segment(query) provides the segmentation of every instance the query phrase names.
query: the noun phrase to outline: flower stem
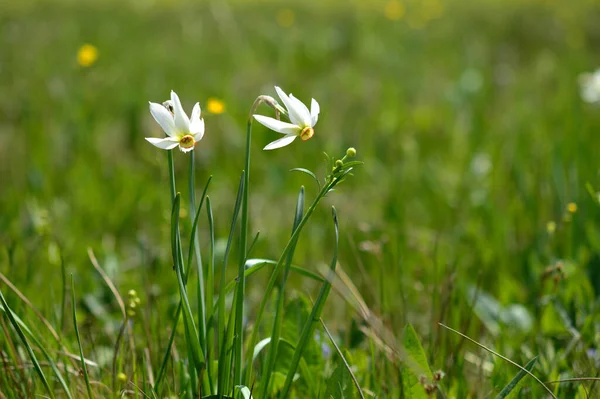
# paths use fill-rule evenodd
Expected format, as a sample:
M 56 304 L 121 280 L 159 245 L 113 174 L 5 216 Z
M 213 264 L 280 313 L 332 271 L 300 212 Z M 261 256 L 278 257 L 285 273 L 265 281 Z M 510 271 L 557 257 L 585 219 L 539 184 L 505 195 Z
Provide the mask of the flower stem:
M 243 349 L 243 321 L 244 307 L 245 285 L 245 277 L 244 270 L 246 261 L 247 253 L 248 215 L 248 203 L 250 160 L 250 150 L 252 126 L 252 118 L 250 117 L 247 124 L 246 147 L 244 177 L 244 183 L 242 199 L 241 216 L 240 259 L 238 273 L 238 277 L 236 301 L 236 311 L 234 345 L 234 381 L 235 385 L 242 385 Z

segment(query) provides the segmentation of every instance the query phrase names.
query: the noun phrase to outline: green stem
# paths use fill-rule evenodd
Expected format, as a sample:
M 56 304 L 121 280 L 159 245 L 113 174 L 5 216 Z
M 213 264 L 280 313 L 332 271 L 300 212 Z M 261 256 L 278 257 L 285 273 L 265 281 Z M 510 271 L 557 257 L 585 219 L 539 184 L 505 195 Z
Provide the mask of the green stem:
M 278 277 L 284 264 L 284 261 L 298 238 L 301 232 L 319 203 L 337 182 L 336 177 L 332 177 L 321 190 L 294 231 L 275 266 L 265 289 L 265 292 L 261 300 L 256 317 L 252 334 L 247 347 L 247 357 L 251 358 L 252 351 L 257 342 L 260 323 L 268 300 L 274 287 Z M 252 362 L 249 362 L 246 372 L 246 381 L 249 382 L 252 378 Z
M 236 313 L 234 343 L 234 381 L 235 385 L 242 385 L 243 345 L 243 321 L 244 307 L 245 285 L 245 278 L 244 271 L 247 254 L 248 214 L 248 208 L 250 165 L 250 150 L 252 126 L 252 117 L 250 117 L 247 124 L 246 145 L 243 194 L 242 199 L 242 209 L 241 230 L 238 278 L 236 305 Z
M 316 300 L 310 315 L 303 328 L 297 345 L 293 355 L 284 385 L 278 397 L 285 398 L 289 397 L 288 393 L 301 358 L 308 342 L 312 338 L 314 330 L 319 321 L 327 298 L 331 289 L 331 282 L 334 278 L 337 261 L 339 238 L 339 230 L 335 208 L 332 207 L 332 211 L 335 231 L 335 244 L 333 257 L 331 262 L 328 276 L 322 287 Z
M 296 239 L 287 257 L 282 280 L 279 288 L 275 315 L 271 335 L 271 345 L 269 346 L 266 364 L 263 370 L 259 398 L 266 398 L 269 391 L 269 387 L 270 377 L 276 361 L 283 318 L 283 311 L 285 296 L 285 287 L 291 266 L 297 241 Z M 302 218 L 304 209 L 304 187 L 302 187 L 299 194 L 293 223 L 292 234 L 297 227 Z

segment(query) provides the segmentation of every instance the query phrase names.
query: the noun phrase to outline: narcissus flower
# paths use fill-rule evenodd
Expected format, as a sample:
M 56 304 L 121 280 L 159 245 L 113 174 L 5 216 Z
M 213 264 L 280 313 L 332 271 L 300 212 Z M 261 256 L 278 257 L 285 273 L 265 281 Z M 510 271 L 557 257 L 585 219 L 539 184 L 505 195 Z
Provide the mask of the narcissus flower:
M 279 87 L 275 86 L 275 90 L 285 106 L 291 123 L 284 122 L 277 119 L 260 115 L 252 115 L 257 121 L 268 128 L 285 135 L 283 138 L 274 141 L 267 145 L 264 149 L 269 150 L 280 148 L 285 146 L 293 142 L 298 136 L 304 141 L 309 140 L 314 134 L 314 127 L 318 120 L 320 110 L 319 105 L 315 99 L 312 99 L 310 112 L 307 106 L 291 94 L 288 96 Z
M 171 90 L 171 100 L 164 103 L 164 105 L 150 102 L 150 111 L 155 120 L 162 128 L 168 137 L 160 139 L 158 138 L 145 138 L 149 142 L 160 149 L 170 150 L 178 146 L 182 152 L 188 152 L 193 150 L 197 142 L 201 140 L 204 134 L 205 128 L 204 121 L 200 117 L 201 111 L 199 103 L 196 103 L 192 111 L 191 118 L 184 112 L 179 98 L 175 92 Z

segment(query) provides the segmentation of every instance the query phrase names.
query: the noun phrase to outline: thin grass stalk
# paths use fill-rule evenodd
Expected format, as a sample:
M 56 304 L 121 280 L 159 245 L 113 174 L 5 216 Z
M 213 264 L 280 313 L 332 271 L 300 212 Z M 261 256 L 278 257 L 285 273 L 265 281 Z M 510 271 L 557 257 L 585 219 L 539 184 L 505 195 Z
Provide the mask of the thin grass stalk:
M 206 285 L 206 301 L 209 305 L 206 309 L 207 331 L 206 343 L 207 369 L 207 376 L 209 384 L 210 394 L 214 394 L 214 390 L 212 374 L 212 364 L 213 358 L 215 329 L 214 316 L 214 276 L 215 272 L 214 267 L 215 245 L 214 222 L 212 208 L 210 198 L 206 197 L 207 204 L 206 208 L 209 228 L 209 246 L 208 263 Z
M 243 375 L 242 371 L 243 359 L 243 325 L 245 286 L 245 277 L 244 273 L 247 254 L 248 216 L 249 183 L 250 169 L 250 152 L 252 125 L 252 117 L 250 116 L 247 123 L 246 146 L 244 177 L 244 185 L 242 193 L 242 211 L 239 262 L 238 268 L 237 297 L 235 305 L 235 314 L 236 312 L 234 343 L 234 385 L 243 385 Z
M 289 391 L 300 360 L 309 341 L 312 337 L 314 330 L 320 319 L 322 311 L 331 288 L 331 282 L 335 276 L 335 270 L 337 262 L 339 239 L 339 230 L 337 216 L 334 206 L 332 208 L 332 215 L 334 224 L 335 236 L 335 241 L 334 252 L 330 266 L 329 275 L 325 283 L 324 283 L 316 300 L 310 315 L 303 328 L 298 343 L 294 352 L 284 385 L 278 397 L 285 398 L 289 397 Z
M 226 292 L 225 288 L 226 270 L 230 251 L 234 236 L 242 201 L 245 178 L 245 172 L 242 172 L 240 179 L 236 200 L 234 207 L 230 231 L 224 255 L 220 278 L 219 289 L 219 294 L 217 302 L 218 311 L 217 322 L 218 329 L 217 338 L 217 347 L 219 352 L 217 393 L 220 397 L 227 392 L 224 390 L 225 382 L 229 380 L 229 375 L 230 369 L 225 367 L 226 363 L 227 351 L 225 347 L 227 340 L 227 333 L 225 325 L 225 296 Z
M 74 328 L 78 344 L 82 369 L 86 386 L 87 393 L 89 398 L 93 399 L 89 376 L 86 365 L 78 326 L 76 312 L 76 306 L 75 297 L 73 276 L 71 274 L 71 293 L 72 309 L 72 313 Z
M 266 398 L 269 391 L 269 387 L 270 377 L 274 367 L 278 350 L 281 328 L 283 320 L 283 311 L 285 295 L 285 287 L 298 238 L 295 239 L 289 252 L 284 269 L 283 275 L 278 294 L 275 318 L 273 324 L 271 335 L 271 343 L 268 350 L 266 363 L 261 381 L 260 398 Z M 304 187 L 301 187 L 298 197 L 294 218 L 292 232 L 292 236 L 301 221 L 304 209 Z
M 17 333 L 27 352 L 31 360 L 33 365 L 36 372 L 40 378 L 49 396 L 53 399 L 55 398 L 54 393 L 49 384 L 38 361 L 21 328 L 17 322 L 15 316 L 10 308 L 3 295 L 0 290 L 0 300 L 5 311 L 13 327 Z
M 206 322 L 205 317 L 206 313 L 204 285 L 204 276 L 200 246 L 198 235 L 196 234 L 197 224 L 192 233 L 194 238 L 190 243 L 190 248 L 194 247 L 198 277 L 198 317 L 199 337 L 200 345 L 203 349 L 204 353 L 206 353 Z M 189 172 L 189 190 L 190 212 L 190 220 L 193 226 L 196 218 L 195 191 L 195 153 L 193 150 L 188 154 L 190 155 Z M 191 267 L 191 262 L 188 262 L 188 267 Z

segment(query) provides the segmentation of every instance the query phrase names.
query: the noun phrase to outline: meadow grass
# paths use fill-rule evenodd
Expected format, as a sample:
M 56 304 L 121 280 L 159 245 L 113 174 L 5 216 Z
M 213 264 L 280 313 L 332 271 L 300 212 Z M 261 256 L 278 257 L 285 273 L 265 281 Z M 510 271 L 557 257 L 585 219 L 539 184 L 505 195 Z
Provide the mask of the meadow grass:
M 81 2 L 28 0 L 5 5 L 0 21 L 0 398 L 61 397 L 241 397 L 350 398 L 598 397 L 600 259 L 599 182 L 600 108 L 581 101 L 578 76 L 600 65 L 600 4 L 593 1 L 466 1 L 450 0 L 347 2 L 332 1 Z M 247 116 L 258 94 L 274 95 L 277 84 L 306 103 L 314 96 L 322 108 L 313 139 L 270 152 L 261 149 L 280 136 L 255 122 L 248 140 Z M 148 111 L 148 101 L 163 102 L 171 89 L 179 94 L 187 111 L 200 100 L 207 131 L 191 156 L 174 150 L 168 155 L 143 140 L 164 135 Z M 353 146 L 358 154 L 334 173 L 331 164 Z M 351 166 L 355 168 L 334 191 L 327 190 L 328 181 Z M 256 112 L 272 116 L 274 111 L 263 104 Z M 297 170 L 312 170 L 319 180 Z

